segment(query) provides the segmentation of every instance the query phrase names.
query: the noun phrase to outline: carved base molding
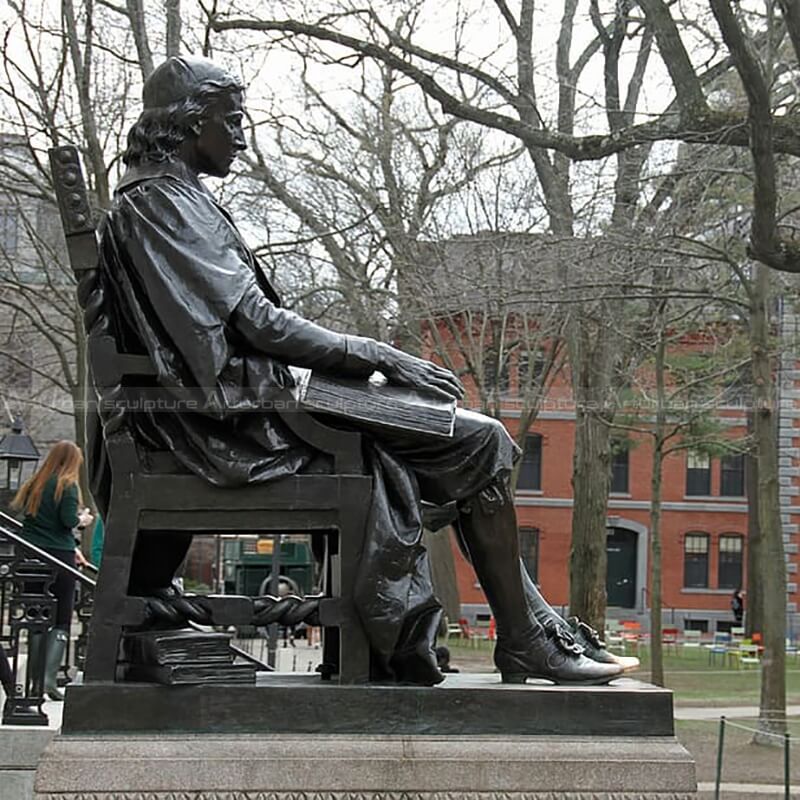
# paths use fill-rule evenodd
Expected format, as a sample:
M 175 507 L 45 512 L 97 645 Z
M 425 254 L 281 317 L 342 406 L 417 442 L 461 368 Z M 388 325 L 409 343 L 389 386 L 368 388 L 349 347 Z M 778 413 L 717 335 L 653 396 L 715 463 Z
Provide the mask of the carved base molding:
M 320 793 L 288 792 L 276 793 L 229 791 L 203 791 L 199 792 L 146 792 L 122 793 L 118 792 L 36 795 L 41 800 L 696 800 L 696 794 L 676 793 L 580 792 L 470 792 L 399 792 L 393 793 L 371 792 L 330 792 Z
M 148 735 L 59 735 L 49 744 L 39 763 L 35 781 L 35 800 L 694 800 L 696 793 L 695 765 L 689 753 L 672 737 L 449 736 L 281 735 L 167 735 L 154 732 Z

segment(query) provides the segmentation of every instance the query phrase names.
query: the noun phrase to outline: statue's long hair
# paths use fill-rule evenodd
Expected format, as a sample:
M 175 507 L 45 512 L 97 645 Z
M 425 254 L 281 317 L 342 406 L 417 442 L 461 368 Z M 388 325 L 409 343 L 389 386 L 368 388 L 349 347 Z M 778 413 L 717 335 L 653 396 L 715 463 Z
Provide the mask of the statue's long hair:
M 238 92 L 243 92 L 244 88 L 234 77 L 228 75 L 226 79 L 205 83 L 191 96 L 165 107 L 144 110 L 128 133 L 127 148 L 123 156 L 124 163 L 129 166 L 136 166 L 143 162 L 161 162 L 170 158 L 178 149 L 182 143 L 208 115 L 210 109 L 223 94 Z

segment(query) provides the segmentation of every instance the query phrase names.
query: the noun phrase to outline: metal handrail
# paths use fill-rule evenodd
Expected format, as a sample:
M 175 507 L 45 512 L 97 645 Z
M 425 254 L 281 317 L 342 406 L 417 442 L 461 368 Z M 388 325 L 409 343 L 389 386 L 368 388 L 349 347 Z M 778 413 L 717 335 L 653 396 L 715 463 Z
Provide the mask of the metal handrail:
M 80 633 L 75 641 L 68 635 L 64 661 L 59 670 L 68 683 L 70 663 L 80 667 L 88 637 L 88 627 L 96 581 L 21 536 L 22 525 L 17 519 L 0 510 L 0 539 L 13 547 L 10 560 L 6 559 L 0 587 L 0 611 L 4 611 L 8 599 L 10 633 L 0 639 L 8 645 L 12 680 L 15 690 L 4 705 L 2 722 L 9 724 L 48 725 L 48 716 L 42 709 L 44 698 L 44 656 L 40 654 L 47 648 L 43 640 L 50 627 L 55 601 L 50 591 L 53 580 L 58 572 L 71 574 L 79 588 L 79 597 L 75 607 L 80 625 Z M 21 635 L 27 631 L 28 664 L 23 679 L 20 675 Z M 86 566 L 96 573 L 98 568 L 87 561 Z M 6 588 L 10 584 L 16 588 L 9 593 Z
M 95 589 L 96 581 L 83 574 L 77 569 L 56 558 L 12 531 L 7 526 L 8 521 L 21 529 L 22 525 L 19 521 L 1 511 L 0 512 L 0 534 L 7 537 L 13 542 L 41 560 L 69 573 L 85 586 Z M 97 573 L 98 568 L 87 561 L 87 565 Z

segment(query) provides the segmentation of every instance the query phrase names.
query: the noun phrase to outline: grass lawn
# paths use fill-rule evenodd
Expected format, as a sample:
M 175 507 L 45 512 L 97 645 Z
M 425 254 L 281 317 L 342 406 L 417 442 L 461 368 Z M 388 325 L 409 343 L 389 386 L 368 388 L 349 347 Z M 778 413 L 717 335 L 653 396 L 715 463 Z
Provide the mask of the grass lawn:
M 724 663 L 719 659 L 710 664 L 707 652 L 703 650 L 689 651 L 686 655 L 679 650 L 677 654 L 672 652 L 665 653 L 664 664 L 666 687 L 674 691 L 675 705 L 704 705 L 713 706 L 736 705 L 758 705 L 760 689 L 760 668 L 738 668 L 735 663 Z M 787 703 L 800 703 L 800 663 L 791 657 L 787 662 Z M 650 681 L 649 658 L 649 648 L 641 648 L 639 655 L 642 663 L 640 670 L 632 675 L 646 681 Z

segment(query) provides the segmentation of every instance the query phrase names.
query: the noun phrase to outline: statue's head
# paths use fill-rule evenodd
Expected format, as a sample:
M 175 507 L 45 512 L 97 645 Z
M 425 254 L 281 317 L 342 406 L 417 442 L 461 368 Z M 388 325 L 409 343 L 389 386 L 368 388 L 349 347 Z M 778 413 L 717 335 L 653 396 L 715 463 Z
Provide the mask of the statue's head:
M 143 111 L 128 135 L 128 146 L 122 160 L 131 167 L 147 161 L 158 162 L 174 157 L 182 158 L 196 171 L 220 177 L 226 176 L 237 153 L 245 148 L 242 126 L 242 100 L 243 86 L 239 80 L 222 68 L 203 58 L 191 56 L 170 57 L 157 67 L 146 80 L 143 89 Z

